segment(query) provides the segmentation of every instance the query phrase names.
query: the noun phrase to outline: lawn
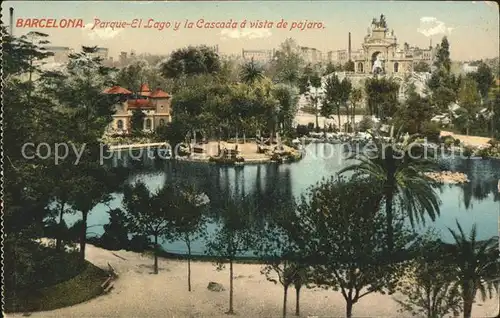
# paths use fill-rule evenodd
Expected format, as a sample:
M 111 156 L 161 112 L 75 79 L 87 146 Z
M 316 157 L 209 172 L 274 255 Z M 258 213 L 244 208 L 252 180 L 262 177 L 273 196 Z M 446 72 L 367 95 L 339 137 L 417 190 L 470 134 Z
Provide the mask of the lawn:
M 11 305 L 6 308 L 6 312 L 23 312 L 46 311 L 74 305 L 89 300 L 102 294 L 103 291 L 101 285 L 106 279 L 108 275 L 105 271 L 88 262 L 87 261 L 85 268 L 81 273 L 70 279 L 52 286 L 42 288 L 37 290 L 24 292 L 17 295 L 16 299 L 11 299 L 5 302 Z

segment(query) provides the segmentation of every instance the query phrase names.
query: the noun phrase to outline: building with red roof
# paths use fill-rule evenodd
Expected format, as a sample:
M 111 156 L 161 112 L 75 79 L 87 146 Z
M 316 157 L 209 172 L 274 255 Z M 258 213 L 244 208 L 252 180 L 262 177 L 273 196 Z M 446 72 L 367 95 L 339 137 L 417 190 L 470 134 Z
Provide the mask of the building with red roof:
M 171 122 L 171 104 L 172 96 L 159 88 L 152 92 L 147 84 L 142 84 L 139 91 L 135 94 L 131 91 L 119 86 L 115 86 L 105 89 L 103 93 L 109 95 L 118 96 L 119 98 L 115 106 L 115 112 L 112 123 L 110 125 L 109 130 L 117 134 L 129 133 L 131 130 L 131 119 L 133 112 L 139 109 L 145 114 L 144 121 L 143 130 L 151 132 L 157 128 Z

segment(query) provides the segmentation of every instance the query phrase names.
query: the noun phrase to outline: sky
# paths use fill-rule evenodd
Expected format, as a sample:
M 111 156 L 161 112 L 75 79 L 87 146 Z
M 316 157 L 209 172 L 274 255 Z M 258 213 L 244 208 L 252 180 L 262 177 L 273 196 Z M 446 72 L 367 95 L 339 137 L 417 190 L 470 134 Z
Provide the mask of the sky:
M 393 29 L 400 45 L 407 41 L 410 45 L 423 47 L 440 42 L 443 36 L 447 36 L 450 43 L 451 59 L 456 60 L 473 60 L 499 56 L 499 8 L 495 2 L 475 1 L 468 2 L 436 1 L 293 1 L 209 1 L 203 2 L 179 1 L 24 1 L 2 1 L 2 22 L 8 26 L 9 20 L 8 7 L 14 7 L 14 25 L 20 19 L 56 19 L 55 24 L 62 26 L 63 19 L 82 19 L 84 28 L 46 28 L 14 27 L 14 35 L 18 36 L 34 30 L 48 34 L 52 45 L 68 46 L 77 49 L 83 45 L 106 47 L 110 49 L 110 56 L 117 57 L 121 51 L 141 53 L 166 54 L 177 48 L 197 44 L 218 45 L 220 53 L 237 54 L 243 49 L 274 49 L 288 37 L 294 38 L 299 45 L 317 48 L 323 52 L 347 48 L 348 32 L 351 32 L 352 48 L 359 49 L 373 18 L 384 14 L 389 28 Z M 207 22 L 225 22 L 230 20 L 239 22 L 237 29 L 211 28 L 184 28 L 185 19 L 194 22 L 203 19 Z M 123 21 L 130 23 L 126 28 L 93 28 L 96 19 L 104 22 Z M 150 18 L 157 22 L 170 22 L 172 27 L 160 31 L 154 28 L 144 28 Z M 322 23 L 305 30 L 290 29 L 291 23 L 304 21 Z M 272 28 L 249 28 L 249 23 L 256 20 L 275 22 Z M 142 19 L 141 28 L 133 28 L 129 25 L 135 19 Z M 282 19 L 288 23 L 287 28 L 277 28 L 277 23 Z M 172 28 L 176 20 L 182 26 L 176 31 Z M 246 19 L 248 23 L 243 29 L 239 23 Z

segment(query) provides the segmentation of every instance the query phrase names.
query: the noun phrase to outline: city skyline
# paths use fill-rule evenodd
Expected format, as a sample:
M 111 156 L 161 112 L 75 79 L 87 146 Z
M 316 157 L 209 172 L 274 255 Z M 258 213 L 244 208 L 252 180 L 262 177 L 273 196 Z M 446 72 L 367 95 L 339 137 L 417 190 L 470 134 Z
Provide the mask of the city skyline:
M 2 23 L 9 25 L 8 7 L 14 7 L 14 25 L 19 18 L 82 19 L 86 28 L 58 29 L 48 28 L 35 29 L 14 27 L 14 35 L 20 35 L 34 30 L 48 34 L 52 46 L 67 46 L 77 50 L 83 45 L 109 48 L 109 56 L 117 58 L 122 51 L 128 52 L 132 50 L 139 54 L 167 55 L 173 50 L 190 45 L 218 45 L 220 52 L 227 55 L 240 54 L 242 50 L 267 50 L 276 48 L 287 38 L 294 38 L 300 46 L 315 48 L 324 53 L 348 48 L 348 32 L 351 32 L 353 50 L 359 49 L 372 19 L 384 14 L 389 28 L 394 30 L 400 47 L 405 43 L 424 48 L 439 43 L 443 36 L 447 36 L 451 45 L 451 59 L 463 61 L 497 57 L 499 53 L 499 36 L 498 5 L 493 2 L 326 2 L 319 1 L 307 2 L 169 2 L 139 2 L 127 1 L 89 2 L 85 1 L 63 2 L 45 2 L 5 1 L 2 5 L 3 11 Z M 169 29 L 162 30 L 125 28 L 121 29 L 99 28 L 91 29 L 96 19 L 103 21 L 131 21 L 135 19 L 162 21 L 179 21 L 203 19 L 207 21 L 251 20 L 288 21 L 306 20 L 324 23 L 325 29 L 300 31 L 271 28 L 249 29 L 180 29 L 176 31 Z

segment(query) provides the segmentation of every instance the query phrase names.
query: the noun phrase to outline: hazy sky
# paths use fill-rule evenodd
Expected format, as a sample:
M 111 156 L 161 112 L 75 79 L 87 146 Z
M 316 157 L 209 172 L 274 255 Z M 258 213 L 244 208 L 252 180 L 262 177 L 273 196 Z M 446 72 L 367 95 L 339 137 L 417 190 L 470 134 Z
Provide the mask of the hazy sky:
M 401 46 L 404 42 L 423 47 L 428 46 L 431 39 L 433 44 L 438 43 L 444 35 L 448 36 L 451 46 L 451 59 L 467 60 L 499 56 L 499 20 L 498 5 L 494 2 L 475 1 L 469 2 L 437 2 L 415 1 L 411 2 L 377 1 L 327 1 L 283 1 L 197 2 L 147 1 L 143 2 L 127 1 L 37 1 L 3 1 L 2 6 L 3 22 L 8 25 L 8 7 L 14 7 L 14 19 L 22 18 L 83 19 L 85 25 L 93 25 L 95 18 L 105 21 L 126 21 L 130 23 L 134 19 L 143 19 L 144 26 L 149 18 L 158 21 L 180 21 L 183 25 L 185 20 L 227 21 L 231 19 L 238 21 L 269 20 L 275 22 L 285 18 L 287 22 L 305 20 L 322 22 L 326 28 L 301 31 L 275 28 L 267 29 L 192 29 L 181 28 L 177 31 L 170 29 L 163 30 L 130 28 L 112 30 L 103 28 L 92 30 L 85 28 L 59 29 L 49 28 L 36 30 L 49 34 L 52 44 L 78 48 L 82 45 L 96 45 L 109 48 L 111 56 L 117 57 L 120 51 L 134 50 L 138 53 L 166 54 L 174 49 L 192 44 L 218 45 L 222 53 L 239 53 L 243 49 L 268 49 L 276 47 L 287 37 L 292 37 L 302 46 L 314 47 L 324 52 L 331 50 L 347 48 L 348 31 L 352 33 L 352 49 L 361 48 L 362 41 L 373 18 L 384 14 L 389 28 L 393 29 Z M 14 27 L 14 35 L 26 34 L 33 29 Z

